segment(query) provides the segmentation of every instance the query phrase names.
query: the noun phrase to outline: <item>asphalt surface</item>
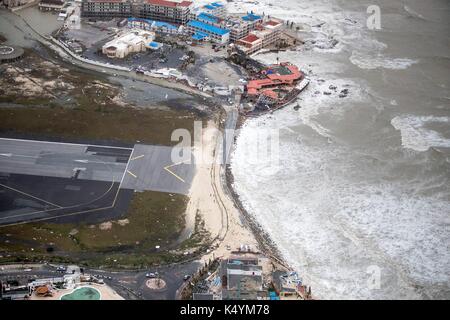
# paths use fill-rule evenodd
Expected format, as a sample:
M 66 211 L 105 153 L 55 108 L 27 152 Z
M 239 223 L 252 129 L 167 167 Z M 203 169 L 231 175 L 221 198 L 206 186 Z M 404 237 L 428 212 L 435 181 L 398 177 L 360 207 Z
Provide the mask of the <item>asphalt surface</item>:
M 78 169 L 79 171 L 77 179 L 101 181 L 120 181 L 123 175 L 127 163 L 132 150 L 125 148 L 95 146 L 28 140 L 21 140 L 0 138 L 0 169 L 1 173 L 32 175 L 40 176 L 66 178 L 72 178 Z
M 55 222 L 65 223 L 82 221 L 92 223 L 122 217 L 126 212 L 134 191 L 154 191 L 183 194 L 188 193 L 195 171 L 193 162 L 172 162 L 172 148 L 137 144 L 132 148 L 31 140 L 0 138 L 0 226 L 35 221 L 45 221 L 51 219 Z
M 183 194 L 188 194 L 189 190 L 195 171 L 195 167 L 193 161 L 182 161 L 174 162 L 172 159 L 172 152 L 173 148 L 161 146 L 150 146 L 137 144 L 134 148 L 132 157 L 128 166 L 127 171 L 122 184 L 122 188 L 127 189 L 132 189 L 142 191 L 147 190 Z
M 114 289 L 119 295 L 128 300 L 174 300 L 178 289 L 184 284 L 184 275 L 192 275 L 199 269 L 200 265 L 198 261 L 170 266 L 166 266 L 142 271 L 129 271 L 113 272 L 100 270 L 84 269 L 84 273 L 94 275 L 103 279 L 106 284 Z M 64 274 L 57 272 L 55 267 L 44 265 L 42 267 L 33 269 L 29 271 L 17 270 L 6 270 L 0 271 L 0 280 L 4 281 L 11 280 L 17 280 L 20 285 L 26 285 L 30 279 L 38 279 L 58 277 Z M 146 274 L 158 272 L 160 278 L 166 283 L 166 287 L 160 290 L 152 290 L 146 286 L 147 279 Z

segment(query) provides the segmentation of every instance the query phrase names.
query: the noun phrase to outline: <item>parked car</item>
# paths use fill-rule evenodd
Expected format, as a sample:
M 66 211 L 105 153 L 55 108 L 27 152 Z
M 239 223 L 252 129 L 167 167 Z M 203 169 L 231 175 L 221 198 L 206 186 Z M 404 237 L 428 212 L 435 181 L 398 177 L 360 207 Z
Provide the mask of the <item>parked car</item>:
M 186 281 L 190 279 L 191 277 L 191 275 L 184 275 L 183 280 Z
M 156 277 L 155 273 L 146 273 L 146 277 L 149 278 L 156 278 Z
M 67 269 L 63 266 L 58 266 L 56 270 L 58 272 L 65 272 L 66 270 Z

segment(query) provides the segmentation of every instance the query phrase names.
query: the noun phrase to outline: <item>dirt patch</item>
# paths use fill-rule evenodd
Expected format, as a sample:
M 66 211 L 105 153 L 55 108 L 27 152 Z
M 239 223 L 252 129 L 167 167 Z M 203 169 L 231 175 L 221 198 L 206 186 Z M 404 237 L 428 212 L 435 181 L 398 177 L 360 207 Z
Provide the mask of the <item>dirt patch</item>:
M 163 279 L 157 278 L 153 279 L 150 279 L 146 281 L 146 285 L 149 289 L 154 290 L 162 290 L 166 288 L 166 283 Z
M 103 231 L 107 230 L 111 230 L 112 226 L 112 222 L 108 221 L 108 222 L 101 223 L 99 226 L 99 229 Z
M 120 220 L 117 220 L 117 224 L 121 225 L 119 226 L 124 226 L 130 223 L 129 219 L 124 219 Z

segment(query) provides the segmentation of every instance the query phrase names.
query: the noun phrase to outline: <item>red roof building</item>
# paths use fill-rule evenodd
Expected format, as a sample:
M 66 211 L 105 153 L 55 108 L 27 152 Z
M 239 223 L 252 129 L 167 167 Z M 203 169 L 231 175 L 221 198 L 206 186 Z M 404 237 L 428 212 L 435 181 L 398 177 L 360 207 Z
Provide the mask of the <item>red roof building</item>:
M 142 3 L 136 4 L 137 8 L 137 16 L 140 18 L 144 18 L 159 21 L 163 21 L 176 24 L 186 24 L 189 20 L 190 13 L 193 8 L 193 2 L 185 0 L 147 0 Z
M 247 91 L 247 95 L 251 97 L 256 97 L 262 95 L 262 94 L 269 97 L 273 99 L 279 99 L 279 94 L 275 91 L 284 87 L 290 87 L 295 86 L 296 82 L 302 79 L 303 75 L 297 66 L 287 63 L 283 63 L 279 65 L 273 65 L 268 68 L 262 72 L 265 76 L 265 78 L 261 79 L 250 80 L 246 87 Z
M 189 7 L 194 3 L 191 1 L 185 1 L 157 0 L 147 0 L 146 2 L 149 4 L 157 6 L 168 7 L 173 7 L 171 8 L 178 7 Z

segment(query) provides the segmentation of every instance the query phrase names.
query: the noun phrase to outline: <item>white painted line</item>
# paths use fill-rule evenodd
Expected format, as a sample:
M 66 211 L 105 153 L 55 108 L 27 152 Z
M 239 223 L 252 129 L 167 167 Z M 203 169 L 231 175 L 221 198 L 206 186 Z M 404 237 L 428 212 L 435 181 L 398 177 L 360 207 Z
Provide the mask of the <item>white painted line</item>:
M 133 150 L 134 148 L 119 147 L 113 146 L 102 145 L 86 144 L 76 143 L 56 142 L 50 141 L 32 140 L 22 139 L 4 138 L 0 138 L 0 140 L 15 141 L 27 142 L 34 143 L 54 144 L 68 145 L 75 146 L 85 146 L 90 147 L 88 146 L 97 147 L 110 148 L 114 149 Z
M 37 159 L 41 157 L 37 156 L 22 155 L 9 153 L 8 153 L 3 153 L 5 154 L 0 154 L 0 156 L 9 157 L 15 157 L 32 158 Z
M 97 161 L 90 160 L 84 159 L 80 160 L 74 160 L 74 162 L 85 163 L 83 164 L 92 163 L 96 164 L 113 165 L 123 165 L 123 163 L 113 162 Z
M 135 157 L 130 160 L 133 161 L 144 157 L 146 155 L 141 155 L 136 157 Z
M 0 186 L 4 187 L 19 193 L 35 199 L 42 202 L 46 203 L 59 208 L 63 208 L 63 207 L 56 204 L 52 203 L 40 198 L 34 196 L 24 192 L 11 187 L 7 186 L 3 184 L 0 184 Z
M 126 172 L 135 178 L 137 178 L 137 176 L 135 174 L 128 170 L 126 170 Z
M 114 207 L 119 193 L 123 182 L 126 174 L 134 152 L 134 147 L 131 152 L 130 157 L 128 161 L 126 166 L 118 188 L 113 202 L 112 207 Z
M 185 183 L 185 180 L 179 176 L 169 169 L 170 168 L 184 163 L 188 161 L 183 161 L 178 163 L 177 163 L 164 167 L 164 171 L 165 170 L 171 174 L 184 183 Z

